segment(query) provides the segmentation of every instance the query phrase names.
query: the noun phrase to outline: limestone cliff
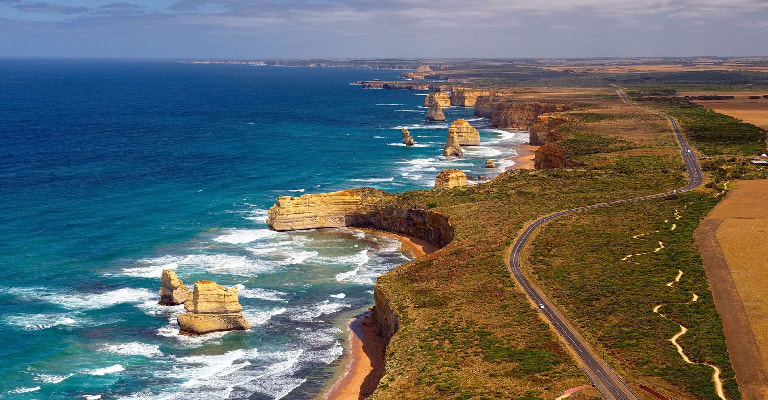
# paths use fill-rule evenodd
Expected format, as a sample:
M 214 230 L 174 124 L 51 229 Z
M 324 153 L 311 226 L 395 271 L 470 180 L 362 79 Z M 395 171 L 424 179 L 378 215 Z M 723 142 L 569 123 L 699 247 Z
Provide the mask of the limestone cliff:
M 413 138 L 407 128 L 402 128 L 401 130 L 402 138 L 402 142 L 407 146 L 414 146 L 415 142 Z
M 534 101 L 526 101 L 518 100 L 508 95 L 495 95 L 481 98 L 475 105 L 475 116 L 486 117 L 491 119 L 489 126 L 493 128 L 508 129 L 515 129 L 528 130 L 535 122 L 538 116 L 546 113 L 561 112 L 571 110 L 570 106 L 565 104 Z
M 238 299 L 238 287 L 227 288 L 210 281 L 197 281 L 190 297 L 184 304 L 186 312 L 176 317 L 180 327 L 180 333 L 196 335 L 219 331 L 238 330 L 246 330 L 251 328 L 250 324 L 241 313 L 242 309 Z
M 453 132 L 449 131 L 446 142 L 444 146 L 444 157 L 463 157 L 463 149 L 462 149 L 455 131 Z
M 389 195 L 379 190 L 367 188 L 360 188 L 338 192 L 303 195 L 299 197 L 281 197 L 269 210 L 267 223 L 271 229 L 280 231 L 289 230 L 335 227 L 357 227 L 370 228 L 413 236 L 427 241 L 439 247 L 443 247 L 453 239 L 453 228 L 445 216 L 437 212 L 414 208 L 407 208 L 389 203 L 386 199 Z
M 428 121 L 445 121 L 446 118 L 442 110 L 442 106 L 437 102 L 433 102 L 430 106 L 425 119 Z
M 430 92 L 426 97 L 424 103 L 424 107 L 429 107 L 435 102 L 439 103 L 441 107 L 450 107 L 451 103 L 450 93 L 445 91 L 438 91 L 436 92 Z
M 437 176 L 435 182 L 434 188 L 436 189 L 457 187 L 466 186 L 467 182 L 467 178 L 464 172 L 456 169 L 448 169 L 440 172 Z
M 380 328 L 380 333 L 384 340 L 386 345 L 399 328 L 399 319 L 397 313 L 391 308 L 391 304 L 389 298 L 380 286 L 376 285 L 374 289 L 374 306 L 372 310 L 373 319 Z
M 530 129 L 530 134 L 529 144 L 533 146 L 540 146 L 556 142 L 564 139 L 566 135 L 563 131 L 558 129 L 561 126 L 573 120 L 572 118 L 566 115 L 554 114 L 543 114 L 538 116 L 536 120 Z
M 481 96 L 486 96 L 491 95 L 489 91 L 473 89 L 461 88 L 454 88 L 451 93 L 450 100 L 450 104 L 453 106 L 469 107 L 473 107 L 476 103 L 477 98 Z
M 449 136 L 453 133 L 455 133 L 457 138 L 460 145 L 480 145 L 480 138 L 478 130 L 470 125 L 466 120 L 462 119 L 458 119 L 454 121 L 449 129 Z
M 160 300 L 159 305 L 172 306 L 182 304 L 186 301 L 189 295 L 189 288 L 180 280 L 172 269 L 163 269 L 161 277 L 161 289 L 159 290 Z
M 568 152 L 556 143 L 551 143 L 539 147 L 535 152 L 534 165 L 535 169 L 559 169 L 573 167 L 581 165 L 581 164 L 569 160 L 567 156 Z

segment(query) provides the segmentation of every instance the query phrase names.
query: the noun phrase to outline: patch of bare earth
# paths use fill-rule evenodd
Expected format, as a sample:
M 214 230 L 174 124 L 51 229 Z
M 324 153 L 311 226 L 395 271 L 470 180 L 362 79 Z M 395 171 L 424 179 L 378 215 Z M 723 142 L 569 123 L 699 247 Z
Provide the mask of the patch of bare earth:
M 736 188 L 709 214 L 696 231 L 695 236 L 703 258 L 717 308 L 722 318 L 729 353 L 744 400 L 768 399 L 768 308 L 768 302 L 764 301 L 768 294 L 768 251 L 768 201 L 768 180 L 738 181 Z
M 693 102 L 720 113 L 734 117 L 743 121 L 760 127 L 764 129 L 768 129 L 768 98 L 763 98 L 762 95 L 768 95 L 768 91 L 756 92 L 746 92 L 742 91 L 734 92 L 718 92 L 707 91 L 703 92 L 682 92 L 678 94 L 681 96 L 702 96 L 706 95 L 733 96 L 733 99 L 719 100 L 697 100 Z M 760 96 L 760 99 L 750 99 L 749 96 Z

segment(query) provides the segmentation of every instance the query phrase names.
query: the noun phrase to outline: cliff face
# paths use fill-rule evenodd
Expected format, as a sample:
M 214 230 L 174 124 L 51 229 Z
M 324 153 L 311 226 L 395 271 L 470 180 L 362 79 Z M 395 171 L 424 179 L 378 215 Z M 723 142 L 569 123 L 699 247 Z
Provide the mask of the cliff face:
M 299 197 L 280 197 L 275 205 L 269 209 L 267 222 L 270 228 L 279 231 L 335 227 L 365 227 L 409 235 L 425 240 L 439 247 L 443 247 L 453 239 L 453 228 L 444 215 L 433 211 L 398 207 L 384 203 L 383 198 L 386 193 L 373 189 L 362 188 L 337 192 L 303 195 Z
M 384 343 L 387 344 L 397 331 L 399 328 L 399 319 L 397 314 L 391 307 L 390 301 L 386 293 L 377 285 L 374 289 L 374 306 L 372 310 L 373 319 L 380 328 L 380 333 L 384 339 Z
M 519 129 L 526 130 L 530 129 L 540 115 L 547 113 L 569 111 L 571 107 L 565 104 L 531 101 L 523 101 L 517 100 L 506 95 L 499 95 L 497 96 L 489 96 L 480 98 L 475 104 L 475 115 L 492 119 L 488 125 L 493 128 L 508 129 Z
M 482 90 L 459 88 L 454 88 L 451 93 L 450 100 L 450 104 L 453 106 L 469 107 L 473 107 L 476 103 L 477 98 L 481 96 L 488 96 L 490 92 Z
M 456 134 L 456 136 L 460 145 L 480 145 L 480 138 L 478 130 L 470 125 L 466 120 L 462 119 L 458 119 L 454 121 L 449 129 L 449 136 L 452 134 Z
M 557 128 L 562 125 L 572 121 L 572 118 L 564 115 L 550 114 L 543 114 L 538 116 L 536 120 L 530 129 L 530 135 L 529 144 L 533 146 L 540 146 L 556 142 L 565 139 L 565 134 L 561 132 L 558 132 Z

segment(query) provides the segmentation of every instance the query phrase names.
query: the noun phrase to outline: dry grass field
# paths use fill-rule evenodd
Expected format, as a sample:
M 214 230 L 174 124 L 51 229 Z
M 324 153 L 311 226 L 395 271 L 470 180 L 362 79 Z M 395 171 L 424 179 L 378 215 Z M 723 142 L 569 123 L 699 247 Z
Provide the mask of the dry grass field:
M 719 265 L 726 273 L 723 279 L 714 280 L 710 276 L 717 305 L 724 322 L 724 327 L 733 364 L 744 399 L 768 399 L 768 383 L 765 378 L 768 367 L 768 305 L 765 301 L 768 291 L 765 283 L 768 279 L 768 203 L 764 202 L 768 194 L 768 181 L 764 180 L 738 181 L 736 189 L 731 191 L 725 200 L 716 206 L 701 226 L 716 238 L 716 243 L 702 241 L 697 238 L 706 262 L 716 262 L 719 257 L 727 265 Z M 718 295 L 724 293 L 734 302 L 718 301 Z M 729 281 L 733 282 L 731 289 L 722 286 Z M 716 255 L 718 246 L 722 253 Z
M 731 116 L 740 119 L 745 122 L 758 126 L 764 129 L 768 129 L 768 98 L 762 98 L 763 95 L 768 95 L 768 91 L 752 92 L 739 91 L 733 92 L 722 92 L 700 91 L 698 92 L 679 92 L 678 95 L 683 96 L 717 95 L 724 96 L 734 96 L 734 99 L 724 100 L 698 100 L 694 102 L 717 112 Z M 760 99 L 750 99 L 749 96 L 761 96 Z

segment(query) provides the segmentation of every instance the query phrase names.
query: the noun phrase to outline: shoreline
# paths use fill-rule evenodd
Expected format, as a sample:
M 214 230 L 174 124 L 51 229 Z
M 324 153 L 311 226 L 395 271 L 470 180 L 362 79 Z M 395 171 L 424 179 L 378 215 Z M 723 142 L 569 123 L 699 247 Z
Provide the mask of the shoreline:
M 506 158 L 507 160 L 511 160 L 515 163 L 514 165 L 505 169 L 506 171 L 518 169 L 535 169 L 534 158 L 535 160 L 535 151 L 541 146 L 533 146 L 529 144 L 521 144 L 516 150 L 518 155 Z
M 348 352 L 344 357 L 344 369 L 327 391 L 319 397 L 324 400 L 357 400 L 370 396 L 376 388 L 384 373 L 385 353 L 386 349 L 370 310 L 350 320 L 347 325 L 348 333 Z M 355 228 L 367 232 L 373 232 L 398 239 L 401 243 L 400 250 L 415 259 L 438 250 L 438 247 L 424 240 L 409 236 L 376 230 Z

